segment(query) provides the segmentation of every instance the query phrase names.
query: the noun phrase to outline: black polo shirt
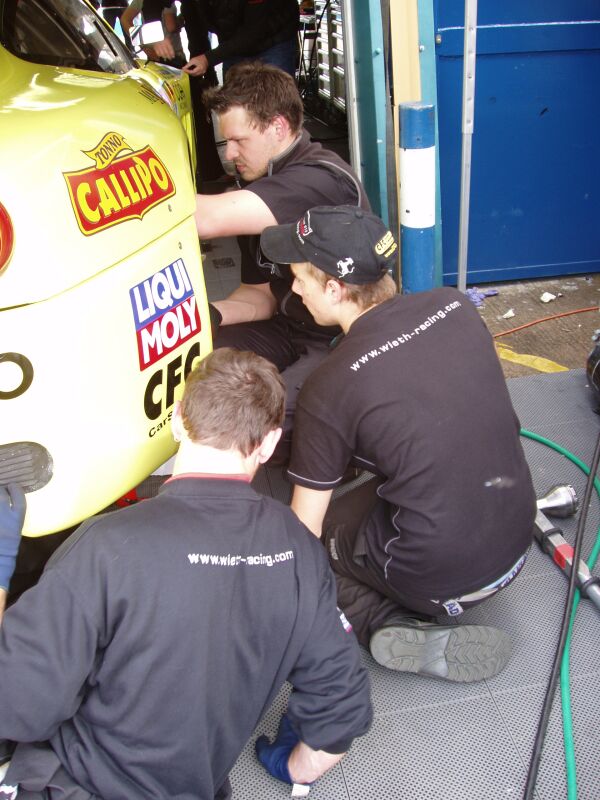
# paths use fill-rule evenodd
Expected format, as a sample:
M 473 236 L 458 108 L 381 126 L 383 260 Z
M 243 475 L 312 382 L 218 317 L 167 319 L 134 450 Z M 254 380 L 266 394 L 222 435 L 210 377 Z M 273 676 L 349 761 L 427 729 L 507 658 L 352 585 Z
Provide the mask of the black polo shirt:
M 398 296 L 366 312 L 353 323 L 349 332 L 305 382 L 298 397 L 289 477 L 295 484 L 323 490 L 337 486 L 352 455 L 358 457 L 366 467 L 386 478 L 378 492 L 383 501 L 364 522 L 368 558 L 384 575 L 391 586 L 424 598 L 450 597 L 483 587 L 507 571 L 531 543 L 535 500 L 530 474 L 519 438 L 519 428 L 492 339 L 471 302 L 455 289 L 446 288 L 410 295 Z

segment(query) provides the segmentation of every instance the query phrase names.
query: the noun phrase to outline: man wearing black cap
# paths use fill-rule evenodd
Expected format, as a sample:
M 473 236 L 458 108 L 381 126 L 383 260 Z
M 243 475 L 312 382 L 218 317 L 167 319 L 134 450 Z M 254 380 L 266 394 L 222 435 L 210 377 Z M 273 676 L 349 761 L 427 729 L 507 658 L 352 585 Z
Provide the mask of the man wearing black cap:
M 271 261 L 290 264 L 295 277 L 293 288 L 320 325 L 340 324 L 346 336 L 304 383 L 298 398 L 289 478 L 295 485 L 292 507 L 304 523 L 324 541 L 338 584 L 338 600 L 362 644 L 369 647 L 374 658 L 389 668 L 467 682 L 492 677 L 505 666 L 511 649 L 507 634 L 491 627 L 455 624 L 466 609 L 485 600 L 510 583 L 522 567 L 532 539 L 535 496 L 519 437 L 519 427 L 491 338 L 472 303 L 451 287 L 410 295 L 398 295 L 388 271 L 397 256 L 397 244 L 383 222 L 369 212 L 344 206 L 312 208 L 295 224 L 267 228 L 261 236 L 261 248 Z M 351 459 L 377 476 L 328 505 Z

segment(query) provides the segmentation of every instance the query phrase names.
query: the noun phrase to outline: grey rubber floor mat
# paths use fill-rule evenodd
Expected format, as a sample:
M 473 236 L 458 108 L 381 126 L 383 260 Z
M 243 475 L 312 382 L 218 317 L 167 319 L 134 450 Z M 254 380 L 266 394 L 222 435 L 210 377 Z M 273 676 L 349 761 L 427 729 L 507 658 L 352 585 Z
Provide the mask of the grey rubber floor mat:
M 514 650 L 507 668 L 492 680 L 464 685 L 384 670 L 365 651 L 362 655 L 371 675 L 375 720 L 370 733 L 355 741 L 349 753 L 334 770 L 311 787 L 312 800 L 515 800 L 523 795 L 530 755 L 563 613 L 568 580 L 535 543 L 521 575 L 509 589 L 465 615 L 465 622 L 497 625 L 510 633 Z M 583 369 L 568 372 L 512 379 L 507 383 L 523 428 L 557 442 L 588 465 L 600 430 L 600 420 Z M 579 800 L 599 800 L 598 760 L 600 753 L 600 664 L 598 660 L 600 613 L 586 600 L 580 602 L 571 643 L 571 695 Z M 565 775 L 560 692 L 556 693 L 536 789 L 536 800 L 558 800 L 567 796 Z M 539 497 L 555 483 L 572 483 L 582 498 L 587 476 L 567 458 L 537 441 L 522 440 Z M 269 777 L 254 758 L 254 736 L 241 755 L 231 775 L 234 800 L 251 800 L 290 797 L 289 788 Z M 288 502 L 291 489 L 279 471 L 268 469 L 255 480 L 258 489 Z M 274 735 L 290 689 L 286 685 L 255 732 Z M 588 556 L 600 524 L 599 502 L 595 492 L 590 507 L 583 554 Z M 577 522 L 577 517 L 560 521 L 566 539 L 573 543 Z

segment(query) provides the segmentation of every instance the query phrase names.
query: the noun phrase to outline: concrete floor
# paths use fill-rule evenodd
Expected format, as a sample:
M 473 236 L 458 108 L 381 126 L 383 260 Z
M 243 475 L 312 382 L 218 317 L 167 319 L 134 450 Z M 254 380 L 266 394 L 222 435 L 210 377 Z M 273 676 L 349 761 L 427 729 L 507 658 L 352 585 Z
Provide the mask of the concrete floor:
M 490 331 L 495 337 L 506 378 L 585 367 L 587 357 L 593 346 L 591 335 L 600 327 L 598 308 L 600 301 L 600 274 L 593 274 L 480 286 L 480 290 L 497 289 L 499 294 L 485 298 L 480 310 L 482 318 Z M 548 317 L 555 317 L 515 332 L 499 335 L 531 322 Z M 554 300 L 543 302 L 540 298 L 545 292 L 554 295 Z M 514 316 L 503 318 L 512 308 Z M 597 310 L 570 313 L 589 308 Z

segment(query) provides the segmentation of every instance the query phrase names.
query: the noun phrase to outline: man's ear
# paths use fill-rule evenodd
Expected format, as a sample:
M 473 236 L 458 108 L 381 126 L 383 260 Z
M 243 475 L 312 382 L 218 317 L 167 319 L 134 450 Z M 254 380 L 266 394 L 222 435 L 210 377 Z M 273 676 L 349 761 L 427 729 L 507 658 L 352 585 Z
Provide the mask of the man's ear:
M 342 301 L 344 297 L 344 288 L 342 284 L 337 280 L 333 279 L 328 279 L 325 287 L 325 291 L 332 302 L 337 303 Z
M 171 422 L 172 434 L 175 441 L 180 442 L 185 431 L 181 414 L 181 404 L 179 400 L 176 400 L 172 411 Z
M 281 437 L 282 433 L 282 428 L 277 428 L 277 429 L 270 431 L 265 437 L 257 449 L 258 461 L 259 464 L 263 464 L 270 458 L 274 451 Z
M 272 119 L 271 123 L 274 129 L 275 133 L 277 137 L 280 141 L 284 140 L 289 134 L 290 130 L 289 122 L 284 116 L 280 115 L 275 115 Z

